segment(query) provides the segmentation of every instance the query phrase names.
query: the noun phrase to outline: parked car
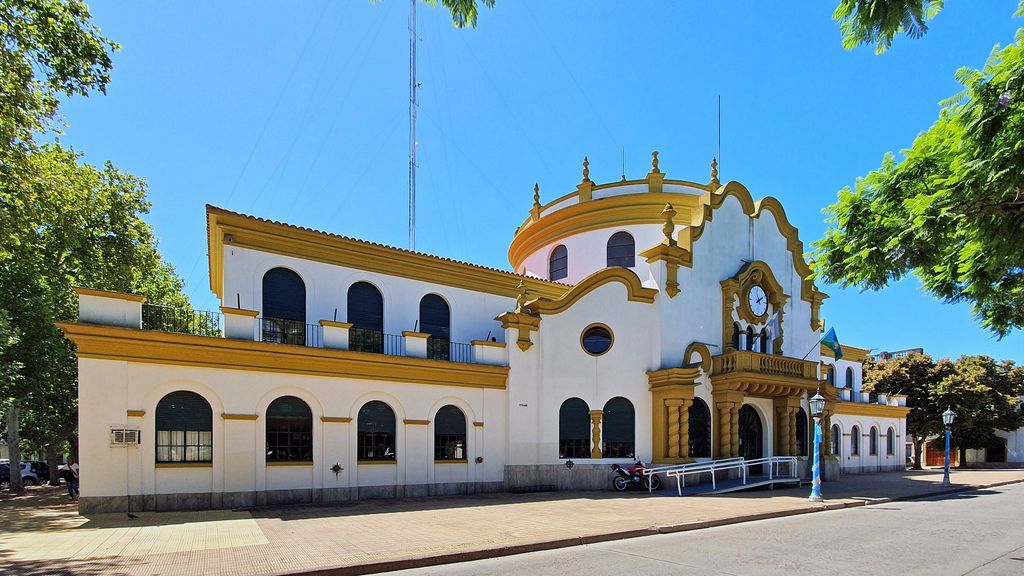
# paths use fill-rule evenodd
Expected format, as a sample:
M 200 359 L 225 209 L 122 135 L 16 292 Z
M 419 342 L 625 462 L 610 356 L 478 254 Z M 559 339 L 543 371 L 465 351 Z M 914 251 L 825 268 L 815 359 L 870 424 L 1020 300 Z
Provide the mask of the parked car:
M 32 470 L 30 462 L 21 462 L 21 476 L 23 485 L 30 486 L 37 486 L 41 484 L 40 478 Z M 0 483 L 9 483 L 11 478 L 10 464 L 0 464 Z
M 30 464 L 32 470 L 40 481 L 42 483 L 47 483 L 50 478 L 50 470 L 48 465 L 46 462 L 38 461 L 31 461 Z

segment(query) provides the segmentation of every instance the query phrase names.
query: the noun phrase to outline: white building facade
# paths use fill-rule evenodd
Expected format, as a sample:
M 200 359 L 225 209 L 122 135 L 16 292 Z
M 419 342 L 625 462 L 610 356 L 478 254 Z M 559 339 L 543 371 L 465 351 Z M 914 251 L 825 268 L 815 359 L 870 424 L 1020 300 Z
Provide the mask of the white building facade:
M 904 461 L 888 445 L 903 446 L 905 407 L 898 398 L 869 402 L 842 395 L 847 382 L 834 382 L 819 347 L 821 293 L 810 279 L 802 244 L 778 201 L 768 196 L 758 201 L 739 183 L 720 184 L 714 167 L 708 184 L 665 179 L 655 157 L 645 179 L 598 185 L 585 175 L 575 191 L 542 206 L 536 192 L 530 216 L 517 230 L 509 249 L 510 273 L 207 207 L 211 290 L 221 299 L 220 313 L 207 315 L 149 305 L 137 296 L 80 289 L 80 322 L 60 325 L 78 347 L 82 511 L 224 507 L 508 490 L 608 488 L 608 464 L 636 459 L 668 464 L 715 458 L 791 455 L 806 459 L 812 434 L 807 399 L 818 390 L 828 399 L 823 419 L 826 479 L 840 473 L 898 469 Z M 863 452 L 844 460 L 850 440 L 831 451 L 835 427 L 841 435 L 862 434 Z M 860 376 L 855 357 L 838 362 L 839 372 L 849 365 Z

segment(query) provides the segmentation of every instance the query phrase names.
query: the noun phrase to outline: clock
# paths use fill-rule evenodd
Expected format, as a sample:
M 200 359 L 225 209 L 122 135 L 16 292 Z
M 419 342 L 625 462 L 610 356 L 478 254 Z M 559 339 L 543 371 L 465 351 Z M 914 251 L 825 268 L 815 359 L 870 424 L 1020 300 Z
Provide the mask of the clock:
M 759 285 L 755 284 L 748 290 L 748 304 L 750 309 L 754 316 L 759 317 L 763 316 L 767 313 L 768 305 L 768 300 L 765 290 Z

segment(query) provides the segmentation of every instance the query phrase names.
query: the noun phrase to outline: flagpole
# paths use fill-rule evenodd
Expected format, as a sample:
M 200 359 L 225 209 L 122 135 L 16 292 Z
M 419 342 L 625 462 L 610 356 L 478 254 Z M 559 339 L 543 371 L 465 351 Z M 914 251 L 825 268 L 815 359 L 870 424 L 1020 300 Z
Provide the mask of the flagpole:
M 801 360 L 806 360 L 807 356 L 817 347 L 819 347 L 821 342 L 823 339 L 825 335 L 823 334 L 816 343 L 804 356 Z

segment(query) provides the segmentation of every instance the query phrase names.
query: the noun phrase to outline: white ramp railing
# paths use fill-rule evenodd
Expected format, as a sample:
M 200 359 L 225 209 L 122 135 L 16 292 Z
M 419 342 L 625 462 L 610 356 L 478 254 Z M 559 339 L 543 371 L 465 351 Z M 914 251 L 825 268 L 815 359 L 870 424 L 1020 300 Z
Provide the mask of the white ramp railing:
M 712 490 L 717 490 L 717 483 L 716 472 L 737 469 L 741 471 L 742 484 L 747 485 L 750 467 L 760 465 L 768 467 L 768 480 L 779 478 L 792 478 L 797 476 L 797 458 L 792 456 L 772 456 L 763 458 L 748 460 L 740 457 L 654 468 L 647 470 L 645 474 L 663 472 L 667 478 L 675 478 L 677 485 L 677 494 L 681 496 L 685 478 L 691 475 L 710 474 Z M 784 466 L 789 475 L 782 475 Z

